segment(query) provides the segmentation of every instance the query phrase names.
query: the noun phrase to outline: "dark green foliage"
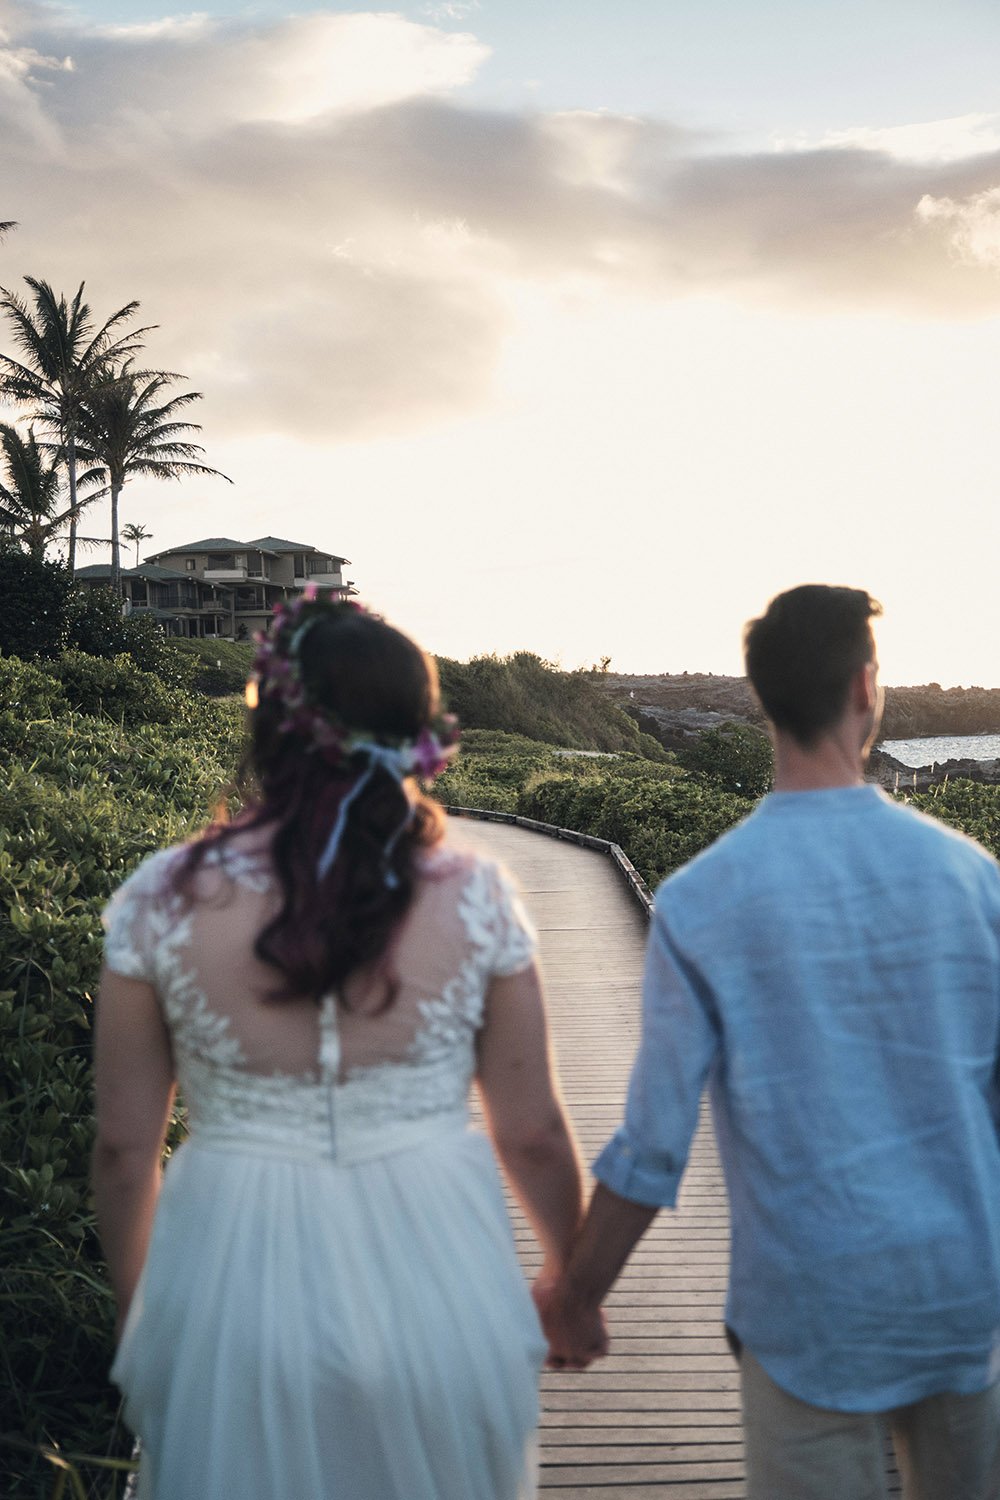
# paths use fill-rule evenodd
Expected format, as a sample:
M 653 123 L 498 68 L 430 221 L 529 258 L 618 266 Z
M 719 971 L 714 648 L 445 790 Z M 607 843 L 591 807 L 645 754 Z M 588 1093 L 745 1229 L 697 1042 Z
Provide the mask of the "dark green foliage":
M 76 651 L 69 651 L 50 665 L 52 674 L 57 678 L 71 707 L 84 714 L 108 716 L 125 724 L 148 723 L 166 724 L 184 713 L 183 694 L 171 689 L 157 674 L 140 671 L 130 655 L 122 654 L 109 659 Z
M 16 657 L 0 657 L 0 716 L 11 716 L 23 725 L 34 719 L 45 719 L 67 710 L 68 704 L 60 682 L 52 671 Z M 45 667 L 51 668 L 52 663 L 46 663 Z
M 256 649 L 252 642 L 237 642 L 203 639 L 178 639 L 170 642 L 173 649 L 194 662 L 193 688 L 212 697 L 243 693 L 250 671 Z
M 189 655 L 166 637 L 150 615 L 138 612 L 123 617 L 120 603 L 110 589 L 77 585 L 72 591 L 68 605 L 68 647 L 98 657 L 115 658 L 128 654 L 142 671 L 156 673 L 164 682 L 176 687 L 192 687 L 197 670 Z
M 499 730 L 570 748 L 609 751 L 632 750 L 655 760 L 665 758 L 661 747 L 647 735 L 596 685 L 594 675 L 586 672 L 562 672 L 526 651 L 508 657 L 482 656 L 463 664 L 447 658 L 437 658 L 443 694 L 451 711 L 457 714 L 462 727 Z
M 706 782 L 737 795 L 754 798 L 764 795 L 770 789 L 773 775 L 773 752 L 768 736 L 754 726 L 733 722 L 701 733 L 692 745 L 680 752 L 678 758 L 683 766 Z
M 614 768 L 585 775 L 555 775 L 537 781 L 518 796 L 516 810 L 523 815 L 619 843 L 651 888 L 749 813 L 753 803 L 687 777 L 637 775 L 624 779 Z
M 513 735 L 473 730 L 463 735 L 463 751 L 454 767 L 436 782 L 435 792 L 446 804 L 510 812 L 619 843 L 651 886 L 748 813 L 753 801 L 683 772 L 667 755 L 659 764 L 628 753 L 598 755 L 575 753 Z
M 636 777 L 660 780 L 680 774 L 671 757 L 666 755 L 657 763 L 630 752 L 603 752 L 573 751 L 532 740 L 524 736 L 485 730 L 463 731 L 459 760 L 435 783 L 435 795 L 447 805 L 521 813 L 524 791 L 545 777 L 591 778 L 603 767 L 621 783 Z
M 0 907 L 8 917 L 0 926 L 0 1049 L 6 1062 L 0 1078 L 0 1294 L 5 1335 L 0 1350 L 0 1430 L 78 1450 L 128 1453 L 131 1439 L 116 1425 L 117 1396 L 105 1381 L 112 1350 L 113 1309 L 93 1228 L 87 1185 L 92 1129 L 90 1027 L 101 952 L 100 908 L 143 855 L 203 825 L 239 757 L 243 716 L 230 704 L 197 703 L 198 718 L 124 730 L 112 721 L 65 712 L 54 677 L 3 659 L 0 674 L 4 704 L 16 690 L 22 707 L 0 710 Z M 2 1449 L 0 1470 L 8 1482 L 3 1494 L 30 1500 L 49 1494 L 55 1473 L 42 1460 Z M 29 719 L 49 702 L 57 716 Z
M 60 564 L 39 560 L 13 547 L 0 545 L 0 653 L 29 660 L 56 656 L 67 643 L 67 602 L 72 587 L 67 570 Z
M 485 730 L 465 730 L 462 735 L 460 755 L 449 770 L 435 782 L 435 795 L 447 805 L 511 812 L 516 811 L 518 794 L 526 781 L 538 772 L 557 764 L 555 747 L 520 736 Z
M 1000 859 L 1000 787 L 986 785 L 963 779 L 944 781 L 923 793 L 904 795 L 900 799 L 973 837 L 996 857 Z

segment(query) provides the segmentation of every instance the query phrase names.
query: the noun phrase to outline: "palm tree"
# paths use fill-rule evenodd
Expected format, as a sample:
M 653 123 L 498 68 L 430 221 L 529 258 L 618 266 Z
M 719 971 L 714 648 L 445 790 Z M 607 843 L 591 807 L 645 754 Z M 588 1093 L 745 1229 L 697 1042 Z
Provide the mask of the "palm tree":
M 130 358 L 141 346 L 141 338 L 150 328 L 115 334 L 120 325 L 133 317 L 140 304 L 131 300 L 96 329 L 89 306 L 83 300 L 84 282 L 70 304 L 64 296 L 57 297 L 49 283 L 25 276 L 32 295 L 32 305 L 3 287 L 0 304 L 13 326 L 14 343 L 24 362 L 0 352 L 0 394 L 32 408 L 57 438 L 67 466 L 71 512 L 68 562 L 71 575 L 75 569 L 77 502 L 76 436 L 84 397 L 108 383 L 110 364 Z
M 0 238 L 4 237 L 8 232 L 16 227 L 17 221 L 0 221 Z
M 111 493 L 111 588 L 120 593 L 120 559 L 118 513 L 121 490 L 128 479 L 137 475 L 167 480 L 194 473 L 229 478 L 199 461 L 205 450 L 188 436 L 201 430 L 200 425 L 176 418 L 191 403 L 202 398 L 199 392 L 187 392 L 164 399 L 169 386 L 181 376 L 163 371 L 136 371 L 129 359 L 114 372 L 114 378 L 91 390 L 79 413 L 79 455 L 95 467 L 86 477 L 88 484 L 98 475 L 103 485 L 100 494 Z
M 145 528 L 143 524 L 130 522 L 123 527 L 121 533 L 122 539 L 130 543 L 135 543 L 136 556 L 135 567 L 139 566 L 139 547 L 141 542 L 152 537 L 153 533 Z
M 59 472 L 59 457 L 49 458 L 44 451 L 49 445 L 39 445 L 31 427 L 25 439 L 12 425 L 0 424 L 0 449 L 5 463 L 7 483 L 0 479 L 0 526 L 15 540 L 24 545 L 32 556 L 40 561 L 44 558 L 45 547 L 72 512 L 72 506 L 60 511 L 59 507 L 65 497 L 63 482 Z

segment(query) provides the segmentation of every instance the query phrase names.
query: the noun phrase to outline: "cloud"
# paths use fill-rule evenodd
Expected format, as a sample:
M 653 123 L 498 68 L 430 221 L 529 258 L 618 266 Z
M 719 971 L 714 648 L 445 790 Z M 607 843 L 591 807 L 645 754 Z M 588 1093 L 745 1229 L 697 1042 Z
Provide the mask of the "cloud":
M 947 232 L 950 245 L 957 260 L 964 265 L 1000 269 L 1000 187 L 973 194 L 963 201 L 957 202 L 950 198 L 935 198 L 928 194 L 917 204 L 917 216 L 925 224 L 943 226 Z
M 993 113 L 976 113 L 941 120 L 878 128 L 862 127 L 828 132 L 818 141 L 809 142 L 804 139 L 776 142 L 777 149 L 823 149 L 836 148 L 882 152 L 901 160 L 928 162 L 951 162 L 1000 150 L 1000 115 Z
M 951 136 L 990 146 L 971 155 L 939 150 L 915 160 L 882 133 L 816 146 L 739 155 L 664 122 L 604 112 L 520 113 L 471 107 L 460 94 L 488 53 L 476 37 L 388 13 L 316 13 L 273 21 L 179 16 L 123 27 L 86 26 L 47 6 L 0 0 L 0 126 L 6 140 L 0 216 L 22 225 L 0 249 L 0 279 L 9 286 L 25 271 L 73 291 L 82 278 L 101 315 L 136 295 L 160 326 L 150 356 L 190 374 L 208 394 L 204 421 L 225 432 L 283 431 L 318 441 L 398 430 L 473 406 L 485 397 L 522 283 L 598 296 L 613 292 L 658 299 L 709 293 L 780 306 L 868 308 L 924 316 L 974 315 L 1000 309 L 996 246 L 1000 160 L 991 116 L 946 122 Z
M 435 0 L 422 6 L 421 13 L 434 23 L 467 20 L 472 14 L 480 9 L 479 0 Z

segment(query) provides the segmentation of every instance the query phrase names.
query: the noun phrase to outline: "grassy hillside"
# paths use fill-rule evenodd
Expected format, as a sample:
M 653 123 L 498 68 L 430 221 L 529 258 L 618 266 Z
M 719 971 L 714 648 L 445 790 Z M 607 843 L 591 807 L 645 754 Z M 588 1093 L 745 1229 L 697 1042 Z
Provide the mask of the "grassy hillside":
M 445 699 L 464 727 L 503 731 L 558 746 L 605 752 L 630 751 L 658 761 L 664 759 L 662 748 L 650 736 L 641 733 L 634 719 L 599 687 L 599 674 L 560 671 L 529 652 L 520 652 L 508 657 L 482 656 L 463 664 L 448 658 L 437 659 Z

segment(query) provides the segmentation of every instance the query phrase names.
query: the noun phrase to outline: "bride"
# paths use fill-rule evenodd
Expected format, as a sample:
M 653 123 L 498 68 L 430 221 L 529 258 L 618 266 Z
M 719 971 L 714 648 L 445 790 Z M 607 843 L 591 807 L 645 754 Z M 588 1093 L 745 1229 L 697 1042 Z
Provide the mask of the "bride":
M 124 1392 L 126 1418 L 143 1443 L 139 1495 L 157 1500 L 322 1500 L 518 1500 L 533 1494 L 538 1373 L 546 1354 L 537 1316 L 517 1264 L 499 1177 L 487 1138 L 468 1125 L 467 1094 L 476 1080 L 493 1148 L 544 1249 L 543 1283 L 558 1276 L 581 1217 L 581 1173 L 551 1068 L 532 931 L 506 872 L 488 859 L 450 847 L 440 809 L 417 790 L 454 754 L 454 725 L 439 715 L 435 665 L 406 636 L 354 605 L 325 603 L 309 593 L 280 615 L 259 649 L 250 686 L 251 738 L 241 813 L 186 844 L 148 856 L 110 902 L 96 1036 L 97 1122 L 94 1175 L 99 1227 L 120 1312 L 120 1341 L 111 1376 Z M 160 1174 L 166 1123 L 179 1086 L 191 1133 Z M 591 1356 L 605 1349 L 603 1326 L 594 1324 Z

